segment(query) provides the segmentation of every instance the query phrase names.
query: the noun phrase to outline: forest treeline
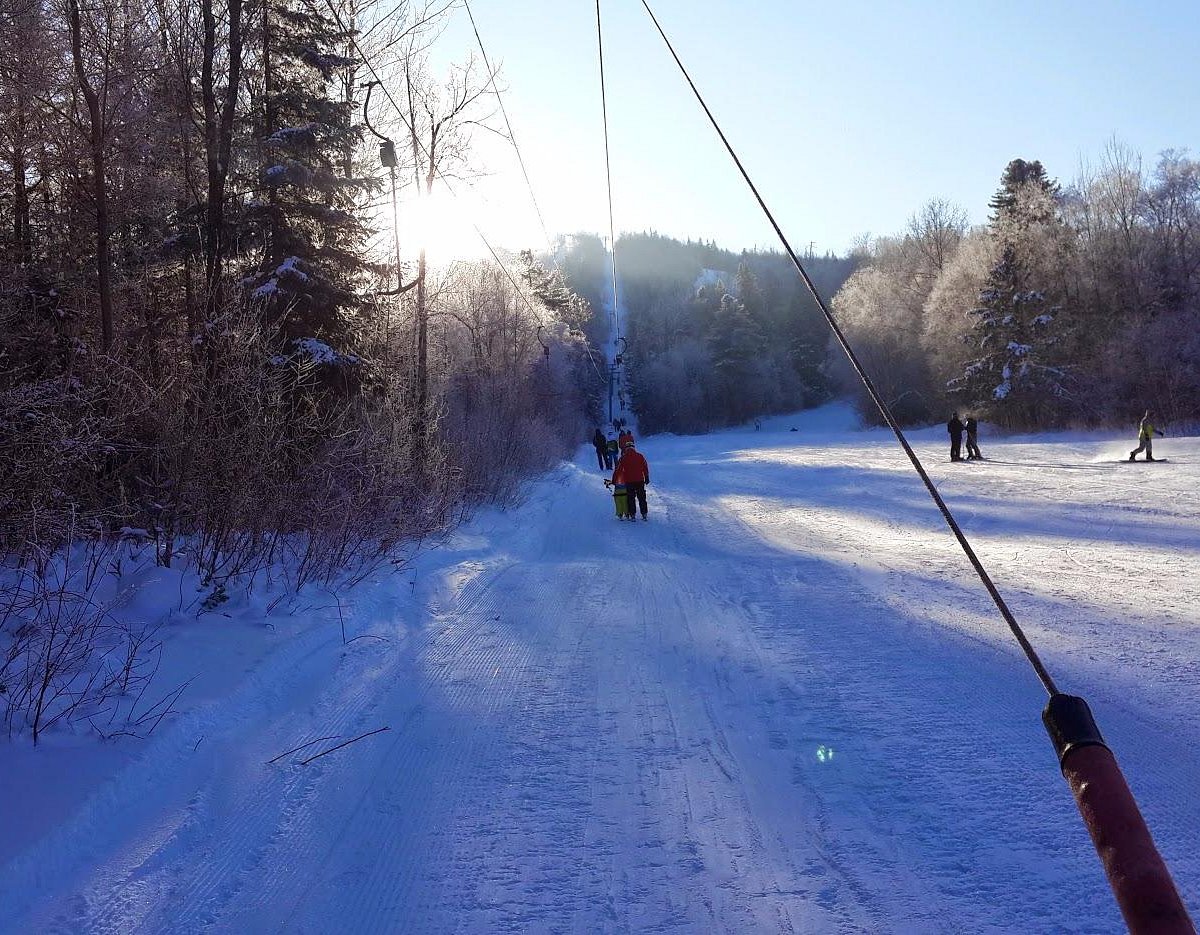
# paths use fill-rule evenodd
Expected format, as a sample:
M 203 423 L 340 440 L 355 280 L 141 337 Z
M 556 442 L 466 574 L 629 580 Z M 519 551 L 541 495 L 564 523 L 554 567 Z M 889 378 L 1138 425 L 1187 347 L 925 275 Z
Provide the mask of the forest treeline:
M 773 252 L 724 250 L 711 243 L 676 240 L 653 232 L 619 236 L 616 251 L 621 306 L 624 310 L 633 406 L 643 432 L 695 433 L 739 423 L 761 414 L 794 410 L 827 401 L 835 388 L 825 365 L 829 329 L 786 255 Z M 560 264 L 572 289 L 587 298 L 593 310 L 606 307 L 606 252 L 598 236 L 573 237 Z M 808 257 L 805 264 L 823 295 L 834 294 L 854 268 L 854 258 Z M 597 316 L 588 332 L 594 340 L 604 340 L 608 319 Z
M 1112 142 L 1095 164 L 1066 186 L 1051 178 L 1039 161 L 1014 159 L 1003 171 L 987 225 L 970 229 L 963 210 L 942 200 L 931 201 L 914 214 L 904 232 L 872 242 L 862 264 L 834 299 L 834 311 L 884 395 L 903 423 L 943 421 L 954 408 L 1017 430 L 1069 425 L 1133 424 L 1147 407 L 1170 423 L 1200 420 L 1200 163 L 1181 152 L 1165 152 L 1150 169 L 1128 148 Z M 878 413 L 837 355 L 830 362 L 868 420 L 879 422 Z
M 493 119 L 492 78 L 470 60 L 436 78 L 427 60 L 451 3 L 281 0 L 0 0 L 0 723 L 36 739 L 55 724 L 82 723 L 105 735 L 152 731 L 177 694 L 135 718 L 125 701 L 140 696 L 155 667 L 154 627 L 115 618 L 108 606 L 129 549 L 195 580 L 195 612 L 214 609 L 238 588 L 261 585 L 288 596 L 310 581 L 331 585 L 393 558 L 398 547 L 449 528 L 477 503 L 512 501 L 529 478 L 576 448 L 604 381 L 582 331 L 591 311 L 529 253 L 482 264 L 425 254 L 416 207 L 443 182 L 472 174 L 471 133 Z M 366 55 L 385 82 L 369 118 L 389 144 L 364 134 Z M 395 246 L 389 163 L 396 169 L 403 239 Z
M 310 576 L 331 576 L 357 551 L 426 534 L 475 502 L 510 498 L 528 473 L 544 467 L 575 447 L 601 379 L 580 331 L 590 311 L 529 254 L 496 263 L 454 263 L 426 253 L 403 211 L 446 177 L 471 173 L 471 128 L 492 119 L 489 76 L 470 60 L 440 78 L 432 75 L 427 50 L 442 28 L 448 4 L 336 1 L 331 9 L 301 0 L 132 0 L 82 5 L 78 0 L 0 0 L 0 553 L 53 550 L 75 535 L 137 534 L 155 541 L 163 563 L 172 563 L 185 540 L 208 578 L 221 579 L 303 547 Z M 389 89 L 372 100 L 373 123 L 394 137 L 404 237 L 399 261 L 392 239 L 391 194 L 378 143 L 363 128 L 364 54 L 373 57 Z

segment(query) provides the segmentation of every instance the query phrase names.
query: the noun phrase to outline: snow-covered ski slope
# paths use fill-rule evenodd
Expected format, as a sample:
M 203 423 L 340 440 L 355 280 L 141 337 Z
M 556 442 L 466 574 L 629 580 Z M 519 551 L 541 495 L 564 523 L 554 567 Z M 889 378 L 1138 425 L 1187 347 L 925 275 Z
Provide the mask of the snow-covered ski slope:
M 850 431 L 837 410 L 709 437 L 644 439 L 653 477 L 650 523 L 617 523 L 590 450 L 533 489 L 523 508 L 483 515 L 411 568 L 342 596 L 351 630 L 387 637 L 342 645 L 337 623 L 291 630 L 226 692 L 165 725 L 123 774 L 0 869 L 0 929 L 9 932 L 1119 932 L 1123 926 L 1038 719 L 1045 697 L 887 433 Z M 916 433 L 916 446 L 1063 689 L 1087 696 L 1126 773 L 1192 912 L 1200 918 L 1200 501 L 1200 439 L 1163 439 L 1156 445 L 1170 465 L 1117 464 L 1129 440 L 1078 434 L 980 442 L 988 463 L 946 463 L 943 430 Z M 352 737 L 384 725 L 391 729 L 302 766 L 299 761 L 329 741 L 269 764 L 265 761 L 318 736 Z

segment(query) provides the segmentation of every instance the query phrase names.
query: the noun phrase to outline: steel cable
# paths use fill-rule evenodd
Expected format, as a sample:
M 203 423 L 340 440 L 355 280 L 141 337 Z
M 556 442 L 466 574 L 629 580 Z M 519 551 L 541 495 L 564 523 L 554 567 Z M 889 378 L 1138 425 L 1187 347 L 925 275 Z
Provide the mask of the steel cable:
M 772 227 L 853 368 L 888 426 L 892 431 L 943 517 L 1046 690 L 1052 696 L 1059 693 L 1055 683 L 1009 608 L 919 459 L 887 405 L 873 383 L 813 282 L 698 89 L 647 1 L 641 1 L 671 55 Z

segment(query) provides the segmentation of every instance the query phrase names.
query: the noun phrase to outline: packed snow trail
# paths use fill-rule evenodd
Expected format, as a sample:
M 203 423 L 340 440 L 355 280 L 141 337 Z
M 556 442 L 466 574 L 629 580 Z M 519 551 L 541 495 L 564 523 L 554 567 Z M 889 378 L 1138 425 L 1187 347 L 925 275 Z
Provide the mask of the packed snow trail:
M 353 594 L 349 611 L 387 638 L 341 646 L 336 627 L 295 636 L 226 699 L 181 719 L 148 747 L 144 759 L 44 842 L 1 869 L 0 928 L 15 932 L 710 932 L 1121 931 L 1121 921 L 1038 719 L 1045 696 L 920 489 L 882 433 L 779 433 L 767 431 L 644 442 L 653 473 L 650 523 L 617 523 L 589 447 L 511 512 L 486 514 L 411 569 Z M 947 465 L 936 431 L 916 445 L 1064 689 L 1089 697 L 1193 913 L 1200 909 L 1199 704 L 1195 691 L 1200 644 L 1200 535 L 1195 525 L 1200 442 L 1175 440 L 1173 475 L 1100 461 L 1117 444 L 1066 438 L 983 446 L 992 463 Z M 390 730 L 301 766 L 323 743 L 269 765 L 266 760 L 318 736 L 351 737 L 386 724 Z

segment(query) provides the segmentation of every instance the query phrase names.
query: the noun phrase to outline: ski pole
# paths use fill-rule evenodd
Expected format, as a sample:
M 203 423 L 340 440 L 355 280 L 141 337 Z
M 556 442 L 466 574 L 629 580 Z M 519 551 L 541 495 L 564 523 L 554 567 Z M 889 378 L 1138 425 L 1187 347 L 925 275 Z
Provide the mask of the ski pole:
M 1133 935 L 1195 935 L 1196 930 L 1112 752 L 1105 743 L 1084 698 L 1058 693 L 1052 695 L 1043 713 L 1043 720 L 1059 757 L 1060 765 L 1093 841 L 1126 924 Z

